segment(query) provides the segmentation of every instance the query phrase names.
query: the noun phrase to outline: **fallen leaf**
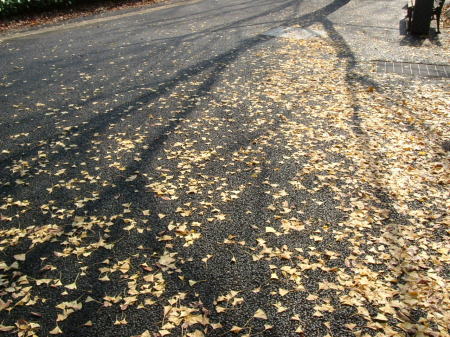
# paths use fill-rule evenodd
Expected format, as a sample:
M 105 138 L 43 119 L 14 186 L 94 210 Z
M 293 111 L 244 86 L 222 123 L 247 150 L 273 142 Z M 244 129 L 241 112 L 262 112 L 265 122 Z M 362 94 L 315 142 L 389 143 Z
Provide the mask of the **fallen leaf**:
M 14 258 L 19 261 L 25 261 L 26 257 L 26 254 L 16 254 L 18 255 L 14 255 Z
M 58 327 L 60 326 L 56 326 L 54 329 L 49 332 L 49 334 L 55 335 L 56 334 L 60 334 L 64 332 Z
M 267 320 L 268 319 L 266 314 L 262 309 L 258 309 L 255 313 L 253 317 L 256 318 Z
M 76 283 L 70 283 L 72 284 L 65 285 L 65 288 L 72 290 L 78 289 L 77 288 Z
M 8 326 L 0 325 L 0 331 L 3 332 L 8 332 L 13 330 L 17 327 L 13 326 Z
M 243 330 L 243 328 L 236 326 L 232 326 L 232 329 L 231 327 L 230 332 L 237 333 L 238 333 Z

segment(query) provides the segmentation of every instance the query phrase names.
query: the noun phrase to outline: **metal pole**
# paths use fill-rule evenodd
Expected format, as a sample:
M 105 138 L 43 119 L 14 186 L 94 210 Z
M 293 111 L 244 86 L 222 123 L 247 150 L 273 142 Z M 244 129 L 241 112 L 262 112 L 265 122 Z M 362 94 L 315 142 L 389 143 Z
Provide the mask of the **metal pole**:
M 432 17 L 434 2 L 434 0 L 416 0 L 413 8 L 411 26 L 411 33 L 417 35 L 427 35 L 429 32 Z

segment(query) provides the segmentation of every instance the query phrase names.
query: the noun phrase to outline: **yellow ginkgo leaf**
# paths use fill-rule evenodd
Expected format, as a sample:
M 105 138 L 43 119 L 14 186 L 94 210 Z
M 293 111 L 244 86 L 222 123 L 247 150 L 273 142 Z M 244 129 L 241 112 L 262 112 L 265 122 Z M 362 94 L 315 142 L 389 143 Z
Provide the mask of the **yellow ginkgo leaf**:
M 289 293 L 289 291 L 285 289 L 281 288 L 279 288 L 279 292 L 280 296 L 284 296 Z
M 65 286 L 67 289 L 73 290 L 77 289 L 76 283 L 72 283 Z
M 242 328 L 237 326 L 233 326 L 230 330 L 230 332 L 237 333 L 238 333 L 244 329 Z
M 14 255 L 14 258 L 19 261 L 25 261 L 26 257 L 26 254 L 16 254 L 18 255 Z
M 258 309 L 255 313 L 253 317 L 256 318 L 267 320 L 268 319 L 266 314 L 262 309 Z
M 54 329 L 49 332 L 49 334 L 50 334 L 54 335 L 63 333 L 63 331 L 58 327 L 60 326 L 56 326 Z

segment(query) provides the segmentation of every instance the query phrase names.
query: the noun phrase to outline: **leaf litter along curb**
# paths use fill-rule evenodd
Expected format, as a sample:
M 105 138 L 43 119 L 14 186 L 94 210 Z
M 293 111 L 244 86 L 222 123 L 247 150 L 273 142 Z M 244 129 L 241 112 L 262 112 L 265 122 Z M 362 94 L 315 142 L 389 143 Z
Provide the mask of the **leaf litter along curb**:
M 445 272 L 449 262 L 448 245 L 444 242 L 448 229 L 448 153 L 440 146 L 449 133 L 448 98 L 444 86 L 373 73 L 369 85 L 355 79 L 366 75 L 356 68 L 350 71 L 346 60 L 339 57 L 332 40 L 279 41 L 279 50 L 262 45 L 243 54 L 238 62 L 254 67 L 251 77 L 239 77 L 231 66 L 211 94 L 184 101 L 202 82 L 201 75 L 174 88 L 170 96 L 182 98 L 173 103 L 167 97 L 141 108 L 149 117 L 132 133 L 120 132 L 120 125 L 111 125 L 105 135 L 95 134 L 87 151 L 94 165 L 52 160 L 55 147 L 71 148 L 72 126 L 64 130 L 64 140 L 44 140 L 36 157 L 16 159 L 6 169 L 21 195 L 32 194 L 32 181 L 46 175 L 58 177 L 40 193 L 48 193 L 38 203 L 8 195 L 2 199 L 0 251 L 6 256 L 0 263 L 2 287 L 0 311 L 6 314 L 0 329 L 21 336 L 62 335 L 77 321 L 77 329 L 95 329 L 100 316 L 108 317 L 119 335 L 166 336 L 280 335 L 277 329 L 282 325 L 294 334 L 332 336 L 334 331 L 361 336 L 443 336 L 448 334 L 449 285 Z M 196 113 L 199 118 L 185 117 L 168 135 L 163 147 L 148 164 L 130 172 L 129 163 L 143 161 L 149 129 L 169 125 L 177 115 L 201 105 Z M 259 272 L 249 276 L 265 278 L 258 284 L 251 279 L 223 280 L 222 288 L 211 291 L 213 279 L 200 277 L 217 269 L 244 271 L 249 263 Z M 107 190 L 118 191 L 114 215 L 88 206 L 102 200 L 102 193 Z M 143 197 L 156 199 L 151 205 L 137 204 L 121 195 L 116 186 L 130 186 Z M 23 269 L 35 251 L 44 246 L 54 250 L 41 256 L 39 272 Z M 150 326 L 133 326 L 131 330 L 121 330 L 133 324 L 133 318 L 151 313 L 157 317 Z M 70 319 L 88 307 L 97 309 L 82 322 Z M 106 290 L 101 295 L 88 285 L 94 274 Z M 155 110 L 170 107 L 175 116 L 157 117 Z M 48 221 L 36 224 L 28 221 L 39 212 Z M 235 135 L 255 136 L 248 142 L 235 143 Z M 77 273 L 64 276 L 64 265 L 74 265 Z M 267 202 L 262 209 L 251 208 L 255 198 Z M 58 191 L 65 191 L 74 198 L 57 199 Z M 335 321 L 339 315 L 345 317 L 345 325 Z M 213 237 L 222 237 L 221 242 L 208 242 Z M 149 247 L 143 238 L 154 237 Z M 239 229 L 229 225 L 234 222 L 241 223 Z M 109 149 L 106 139 L 116 144 Z
M 112 11 L 124 9 L 141 7 L 147 5 L 159 3 L 164 0 L 146 0 L 132 1 L 128 0 L 118 1 L 112 1 L 106 0 L 85 4 L 79 4 L 73 7 L 58 9 L 51 9 L 35 12 L 37 13 L 24 13 L 13 16 L 9 18 L 4 18 L 0 24 L 0 32 L 4 32 L 10 30 L 46 24 L 52 24 L 71 19 L 103 13 L 107 11 Z

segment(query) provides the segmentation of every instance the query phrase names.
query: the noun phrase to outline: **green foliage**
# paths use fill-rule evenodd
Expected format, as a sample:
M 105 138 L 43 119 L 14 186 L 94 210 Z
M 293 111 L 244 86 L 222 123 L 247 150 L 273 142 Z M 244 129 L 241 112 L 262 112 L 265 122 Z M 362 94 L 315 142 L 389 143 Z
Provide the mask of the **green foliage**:
M 0 17 L 5 17 L 19 14 L 27 12 L 38 11 L 53 8 L 62 8 L 70 6 L 76 2 L 81 2 L 78 0 L 0 0 Z

